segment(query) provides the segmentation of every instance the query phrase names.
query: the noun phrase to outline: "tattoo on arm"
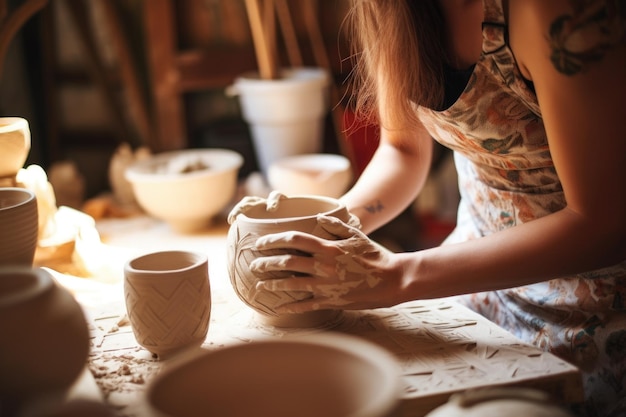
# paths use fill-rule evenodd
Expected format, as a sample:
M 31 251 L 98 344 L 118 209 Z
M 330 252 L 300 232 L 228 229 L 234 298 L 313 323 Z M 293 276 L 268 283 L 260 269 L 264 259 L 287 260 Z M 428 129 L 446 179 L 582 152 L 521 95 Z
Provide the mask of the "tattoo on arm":
M 589 64 L 600 61 L 610 49 L 626 45 L 626 3 L 622 0 L 569 0 L 573 13 L 561 15 L 552 22 L 549 32 L 551 49 L 551 59 L 553 64 L 558 71 L 566 75 L 573 75 L 583 72 L 589 68 Z
M 364 206 L 364 208 L 367 212 L 372 214 L 380 212 L 385 208 L 380 200 L 376 200 L 376 201 L 368 205 Z

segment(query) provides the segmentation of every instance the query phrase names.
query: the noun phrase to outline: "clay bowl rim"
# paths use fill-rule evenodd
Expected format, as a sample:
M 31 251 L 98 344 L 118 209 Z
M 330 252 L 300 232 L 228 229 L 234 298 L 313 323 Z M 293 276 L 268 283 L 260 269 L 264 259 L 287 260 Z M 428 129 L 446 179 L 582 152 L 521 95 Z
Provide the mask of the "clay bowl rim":
M 125 178 L 130 182 L 135 184 L 146 183 L 162 183 L 166 181 L 170 183 L 182 182 L 191 179 L 207 178 L 216 176 L 225 173 L 238 170 L 243 165 L 244 159 L 242 155 L 238 152 L 233 150 L 222 148 L 194 148 L 180 150 L 163 152 L 152 155 L 145 159 L 139 160 L 134 162 L 125 169 L 124 174 Z M 201 169 L 183 173 L 171 172 L 156 172 L 157 168 L 178 156 L 193 156 L 197 156 L 204 162 L 210 159 L 209 166 L 205 169 Z
M 314 172 L 318 175 L 330 175 L 339 173 L 343 173 L 351 170 L 351 164 L 349 159 L 343 155 L 331 153 L 307 153 L 297 155 L 287 156 L 279 159 L 272 163 L 268 169 L 274 168 L 284 171 L 292 171 L 300 175 L 306 175 L 310 172 Z M 297 166 L 300 162 L 304 166 Z
M 34 268 L 18 266 L 13 265 L 0 267 L 0 277 L 3 283 L 7 282 L 6 275 L 20 275 L 19 283 L 11 286 L 7 285 L 0 285 L 3 289 L 7 288 L 16 292 L 0 292 L 0 309 L 10 307 L 28 301 L 52 288 L 54 284 L 53 278 L 48 272 L 41 268 Z
M 13 204 L 4 206 L 5 205 L 0 204 L 0 211 L 16 209 L 18 207 L 29 204 L 36 199 L 35 193 L 29 189 L 16 187 L 0 187 L 0 200 L 6 198 L 4 193 L 17 194 L 22 194 L 28 196 L 20 201 Z
M 400 365 L 392 353 L 371 341 L 354 335 L 330 331 L 324 333 L 289 335 L 278 338 L 272 338 L 268 336 L 249 342 L 241 342 L 210 350 L 202 348 L 188 351 L 184 354 L 177 357 L 150 382 L 144 394 L 144 398 L 150 409 L 158 411 L 160 416 L 171 417 L 167 412 L 158 408 L 153 402 L 154 392 L 160 384 L 172 378 L 180 378 L 179 373 L 185 373 L 202 363 L 221 359 L 223 356 L 241 351 L 245 354 L 261 345 L 299 345 L 320 347 L 342 352 L 355 357 L 374 368 L 381 377 L 377 380 L 380 388 L 374 395 L 370 396 L 367 404 L 354 411 L 352 415 L 360 417 L 371 417 L 389 414 L 401 402 L 402 384 L 402 374 Z
M 153 276 L 157 275 L 168 275 L 174 273 L 179 273 L 192 270 L 206 264 L 208 268 L 208 256 L 202 252 L 183 250 L 161 250 L 137 256 L 127 261 L 124 266 L 124 271 L 133 274 L 149 274 Z M 177 268 L 161 269 L 156 269 L 140 268 L 132 265 L 137 262 L 148 262 L 148 258 L 157 258 L 166 255 L 178 255 L 178 260 L 183 259 L 190 259 L 189 265 Z M 183 257 L 179 255 L 185 255 Z
M 286 196 L 286 200 L 319 200 L 336 206 L 329 210 L 309 215 L 285 217 L 267 218 L 258 218 L 247 215 L 248 211 L 237 214 L 236 221 L 238 221 L 241 217 L 244 221 L 264 224 L 272 224 L 304 220 L 313 219 L 317 218 L 318 215 L 331 215 L 332 213 L 339 212 L 343 210 L 347 210 L 347 206 L 337 198 L 311 194 L 298 194 L 294 195 Z M 254 208 L 262 209 L 262 206 L 258 206 Z M 279 208 L 281 203 L 279 202 Z
M 274 91 L 278 88 L 289 89 L 293 87 L 300 87 L 304 82 L 315 87 L 319 86 L 324 87 L 329 86 L 330 78 L 328 71 L 322 67 L 310 66 L 300 66 L 298 67 L 284 67 L 279 69 L 279 77 L 275 79 L 263 79 L 258 71 L 247 71 L 238 76 L 229 90 L 233 94 L 242 93 L 238 90 L 241 86 L 245 86 L 246 93 L 255 93 L 270 92 Z
M 12 132 L 29 127 L 28 120 L 24 118 L 15 116 L 11 116 L 7 117 L 0 117 L 0 133 Z

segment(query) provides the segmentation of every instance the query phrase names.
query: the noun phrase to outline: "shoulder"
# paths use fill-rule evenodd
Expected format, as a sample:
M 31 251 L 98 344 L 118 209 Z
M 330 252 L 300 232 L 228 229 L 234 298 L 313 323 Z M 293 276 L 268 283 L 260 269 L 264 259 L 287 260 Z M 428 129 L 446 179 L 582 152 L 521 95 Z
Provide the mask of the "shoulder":
M 585 71 L 616 49 L 623 48 L 626 42 L 626 12 L 624 2 L 619 0 L 508 0 L 508 16 L 510 43 L 519 65 L 526 77 L 532 79 L 532 66 L 543 60 L 559 73 L 572 76 Z

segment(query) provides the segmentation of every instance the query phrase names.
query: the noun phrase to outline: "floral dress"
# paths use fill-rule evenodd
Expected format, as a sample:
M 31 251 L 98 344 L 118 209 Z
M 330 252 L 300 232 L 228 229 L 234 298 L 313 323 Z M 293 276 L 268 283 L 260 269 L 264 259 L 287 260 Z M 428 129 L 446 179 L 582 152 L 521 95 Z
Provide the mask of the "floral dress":
M 441 111 L 419 108 L 417 113 L 433 138 L 454 151 L 461 197 L 456 228 L 445 244 L 477 238 L 539 218 L 564 208 L 566 204 L 561 184 L 553 164 L 539 106 L 532 87 L 522 76 L 506 41 L 506 24 L 500 0 L 484 0 L 483 53 L 472 71 L 464 91 L 451 106 Z M 610 268 L 506 290 L 494 291 L 461 297 L 461 301 L 525 341 L 550 351 L 578 366 L 583 372 L 586 401 L 581 414 L 606 417 L 626 416 L 626 261 Z

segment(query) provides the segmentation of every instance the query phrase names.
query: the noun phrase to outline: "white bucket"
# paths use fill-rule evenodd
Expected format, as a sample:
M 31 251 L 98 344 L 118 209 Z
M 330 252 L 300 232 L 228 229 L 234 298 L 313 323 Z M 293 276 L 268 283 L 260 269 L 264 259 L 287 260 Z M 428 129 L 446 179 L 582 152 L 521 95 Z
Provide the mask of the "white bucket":
M 281 158 L 298 154 L 321 152 L 323 143 L 324 120 L 328 107 L 328 92 L 329 78 L 326 70 L 319 68 L 290 68 L 282 70 L 280 78 L 271 80 L 260 79 L 258 73 L 247 73 L 237 78 L 232 86 L 227 89 L 227 94 L 239 97 L 244 120 L 250 125 L 253 142 L 260 170 L 265 174 L 270 164 Z

